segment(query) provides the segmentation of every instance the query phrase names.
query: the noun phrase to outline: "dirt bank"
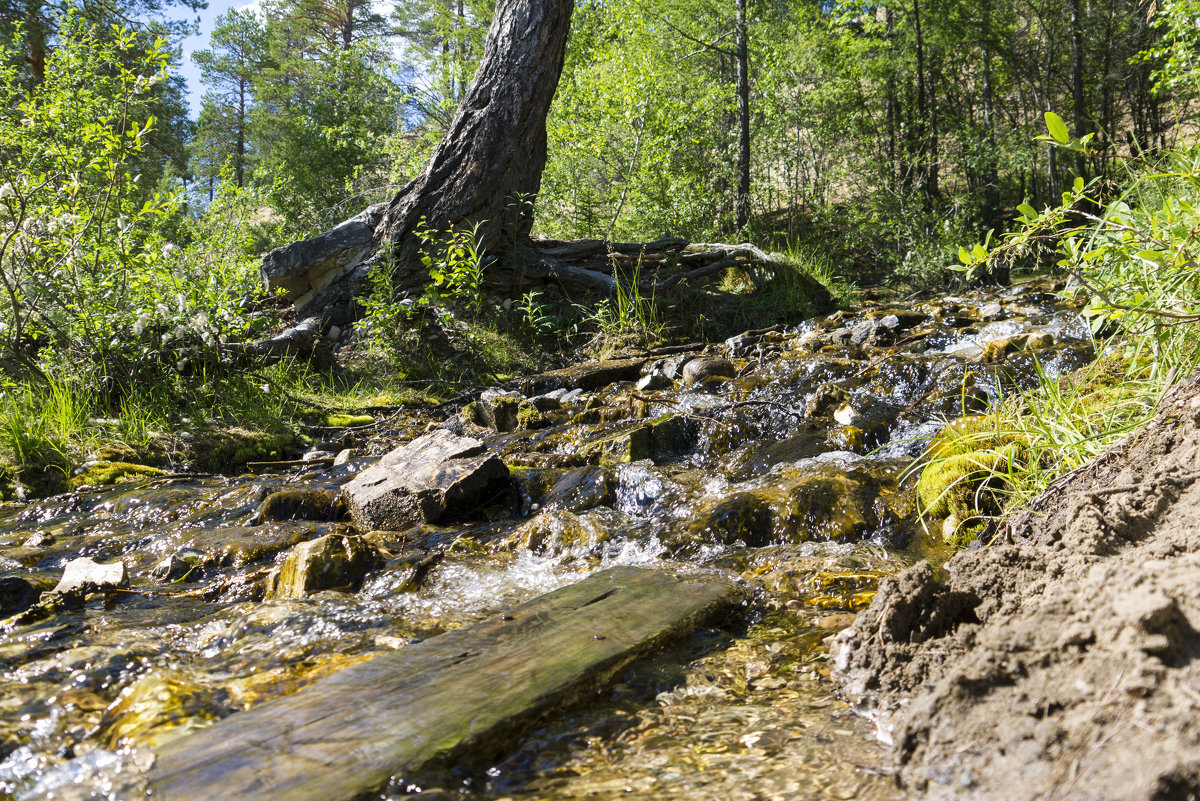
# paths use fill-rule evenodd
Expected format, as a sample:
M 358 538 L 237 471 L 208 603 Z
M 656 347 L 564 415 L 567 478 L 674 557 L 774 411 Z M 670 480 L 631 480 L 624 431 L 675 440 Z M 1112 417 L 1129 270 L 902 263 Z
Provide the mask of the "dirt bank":
M 958 554 L 940 577 L 924 562 L 885 582 L 868 611 L 837 639 L 833 648 L 834 674 L 847 698 L 877 718 L 882 737 L 893 742 L 899 780 L 928 798 L 1017 799 L 1152 799 L 1170 801 L 1200 798 L 1200 545 L 1200 373 L 1170 392 L 1151 425 L 1084 469 L 1057 482 L 1010 525 L 991 546 Z

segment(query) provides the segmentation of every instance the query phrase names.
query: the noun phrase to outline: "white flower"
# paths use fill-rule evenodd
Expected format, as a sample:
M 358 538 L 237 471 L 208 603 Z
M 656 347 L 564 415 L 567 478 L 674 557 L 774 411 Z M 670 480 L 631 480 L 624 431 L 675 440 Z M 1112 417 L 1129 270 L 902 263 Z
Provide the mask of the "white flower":
M 186 299 L 184 293 L 179 293 L 176 298 L 177 306 L 179 314 L 183 314 L 186 309 Z
M 0 186 L 0 199 L 5 199 L 13 197 L 16 195 L 16 191 L 11 183 L 6 183 Z
M 125 233 L 129 231 L 131 227 L 131 221 L 129 217 L 125 215 L 120 215 L 117 219 L 117 225 L 119 230 L 123 233 Z
M 157 303 L 155 309 L 159 317 L 166 319 L 170 313 L 168 307 L 161 303 Z
M 169 243 L 165 243 L 162 248 L 162 255 L 164 259 L 169 259 L 172 255 L 177 249 L 176 245 Z
M 150 322 L 152 318 L 149 312 L 142 312 L 135 321 L 133 328 L 133 334 L 136 336 L 141 336 L 145 329 L 146 325 Z

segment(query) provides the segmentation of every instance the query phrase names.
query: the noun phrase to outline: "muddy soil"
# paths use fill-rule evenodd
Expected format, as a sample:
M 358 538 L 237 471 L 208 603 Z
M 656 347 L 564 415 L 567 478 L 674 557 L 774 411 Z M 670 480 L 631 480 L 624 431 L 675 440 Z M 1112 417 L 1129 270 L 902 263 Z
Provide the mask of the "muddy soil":
M 892 744 L 898 781 L 929 799 L 1149 799 L 1171 801 L 1200 798 L 1200 408 L 1200 372 L 1167 394 L 1153 423 L 1085 468 L 1056 482 L 989 545 L 961 553 L 947 563 L 944 577 L 922 562 L 883 583 L 870 608 L 833 643 L 834 678 L 857 709 L 875 717 L 881 739 Z

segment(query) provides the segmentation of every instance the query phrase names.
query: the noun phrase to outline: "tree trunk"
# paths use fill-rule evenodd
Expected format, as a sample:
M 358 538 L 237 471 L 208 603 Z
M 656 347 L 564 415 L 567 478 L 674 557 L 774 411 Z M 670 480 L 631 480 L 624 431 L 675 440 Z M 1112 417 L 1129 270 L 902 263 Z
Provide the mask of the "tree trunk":
M 1077 137 L 1082 135 L 1086 126 L 1086 110 L 1084 91 L 1082 24 L 1080 0 L 1070 0 L 1069 5 L 1072 42 L 1072 61 L 1071 76 L 1072 82 L 1074 135 Z M 1082 177 L 1087 173 L 1084 154 L 1079 152 L 1076 156 L 1076 169 Z
M 498 3 L 480 68 L 449 128 L 421 175 L 404 187 L 391 201 L 376 232 L 379 241 L 392 248 L 393 261 L 401 272 L 419 268 L 420 239 L 414 235 L 419 227 L 439 231 L 477 225 L 481 247 L 493 253 L 502 252 L 505 244 L 527 238 L 532 222 L 525 200 L 537 193 L 546 159 L 546 117 L 560 77 L 574 0 L 502 0 Z
M 744 234 L 749 222 L 750 211 L 751 159 L 749 67 L 747 33 L 746 0 L 737 0 L 736 60 L 738 116 L 738 179 L 736 203 L 736 226 L 739 234 Z

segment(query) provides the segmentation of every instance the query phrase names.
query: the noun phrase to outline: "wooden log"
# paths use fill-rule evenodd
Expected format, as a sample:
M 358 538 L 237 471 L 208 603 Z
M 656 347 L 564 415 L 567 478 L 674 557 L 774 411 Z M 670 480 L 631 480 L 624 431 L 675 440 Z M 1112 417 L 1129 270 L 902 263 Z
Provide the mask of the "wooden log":
M 349 667 L 298 692 L 225 719 L 193 735 L 169 743 L 159 750 L 148 780 L 155 801 L 192 801 L 199 798 L 226 798 L 247 801 L 346 801 L 379 789 L 392 777 L 452 763 L 468 754 L 476 761 L 502 753 L 526 727 L 541 717 L 596 693 L 631 661 L 745 601 L 745 590 L 724 577 L 616 567 L 518 606 L 509 613 Z

